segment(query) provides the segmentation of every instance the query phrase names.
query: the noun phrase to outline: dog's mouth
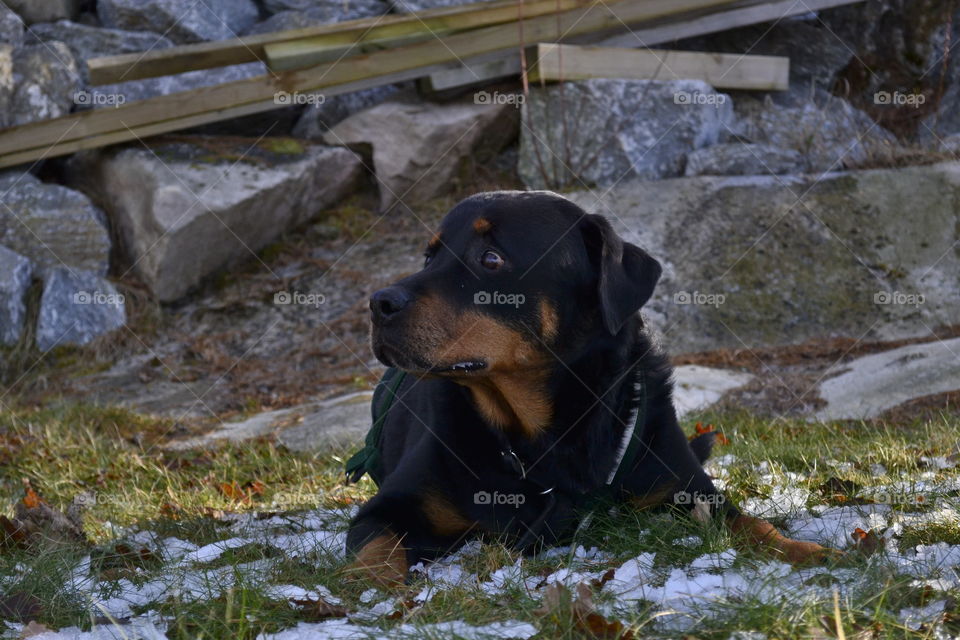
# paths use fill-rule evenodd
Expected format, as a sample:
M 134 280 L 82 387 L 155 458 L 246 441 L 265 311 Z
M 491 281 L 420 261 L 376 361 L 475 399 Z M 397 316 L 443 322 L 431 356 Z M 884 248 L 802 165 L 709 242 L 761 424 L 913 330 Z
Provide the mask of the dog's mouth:
M 431 368 L 430 373 L 445 374 L 467 374 L 485 370 L 488 366 L 486 362 L 482 360 L 467 360 L 444 366 L 436 366 Z

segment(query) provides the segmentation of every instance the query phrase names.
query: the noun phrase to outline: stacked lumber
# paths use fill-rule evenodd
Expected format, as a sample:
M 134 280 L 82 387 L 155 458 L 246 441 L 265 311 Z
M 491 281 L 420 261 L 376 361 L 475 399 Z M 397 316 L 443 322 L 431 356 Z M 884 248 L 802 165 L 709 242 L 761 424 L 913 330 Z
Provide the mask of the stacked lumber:
M 453 71 L 467 71 L 464 61 L 483 62 L 508 60 L 519 68 L 519 52 L 536 43 L 532 59 L 535 76 L 545 81 L 584 77 L 654 77 L 650 61 L 664 52 L 551 48 L 550 44 L 586 39 L 626 37 L 647 25 L 652 28 L 700 22 L 717 15 L 780 3 L 737 0 L 500 0 L 420 12 L 416 14 L 378 17 L 223 41 L 194 44 L 134 54 L 88 60 L 90 84 L 107 84 L 256 61 L 266 62 L 268 74 L 228 83 L 127 103 L 115 108 L 96 109 L 49 120 L 0 130 L 0 168 L 285 107 L 278 95 L 321 91 L 327 96 Z M 778 58 L 672 52 L 669 65 L 697 77 L 720 79 L 727 88 L 784 89 L 788 61 Z M 851 3 L 860 0 L 808 0 L 802 4 L 808 12 L 814 5 Z M 563 70 L 572 60 L 578 61 L 574 77 Z M 751 14 L 761 19 L 770 12 Z M 470 69 L 474 80 L 484 79 Z M 718 29 L 714 20 L 708 29 Z M 647 75 L 635 75 L 644 68 Z

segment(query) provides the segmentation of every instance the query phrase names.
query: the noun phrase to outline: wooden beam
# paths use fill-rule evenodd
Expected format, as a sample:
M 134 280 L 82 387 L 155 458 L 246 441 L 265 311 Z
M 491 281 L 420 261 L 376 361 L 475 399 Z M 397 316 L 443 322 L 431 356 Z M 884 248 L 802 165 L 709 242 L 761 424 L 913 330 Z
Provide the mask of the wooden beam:
M 128 103 L 116 108 L 98 109 L 0 131 L 0 156 L 32 150 L 29 159 L 51 154 L 50 147 L 85 137 L 117 132 L 117 141 L 136 138 L 125 130 L 210 112 L 220 112 L 212 121 L 229 118 L 227 109 L 257 102 L 261 111 L 283 105 L 268 102 L 279 92 L 307 92 L 348 83 L 376 79 L 375 85 L 389 83 L 404 72 L 423 69 L 423 74 L 432 71 L 431 65 L 441 65 L 461 59 L 519 47 L 528 42 L 549 41 L 597 30 L 615 28 L 672 14 L 679 10 L 728 4 L 730 0 L 622 0 L 616 3 L 592 5 L 559 14 L 522 20 L 522 30 L 517 22 L 483 28 L 452 36 L 442 41 L 435 39 L 401 48 L 348 58 L 336 63 L 264 76 Z
M 647 47 L 691 37 L 709 34 L 748 25 L 778 20 L 815 11 L 865 1 L 858 0 L 781 0 L 777 2 L 766 2 L 735 7 L 690 18 L 682 16 L 667 18 L 664 24 L 648 26 L 605 37 L 599 40 L 589 35 L 570 39 L 570 42 L 586 43 L 591 42 L 599 46 L 624 47 Z M 500 58 L 479 60 L 465 59 L 458 67 L 432 73 L 424 84 L 428 90 L 440 91 L 481 84 L 496 79 L 519 75 L 521 71 L 519 57 L 512 54 L 506 54 Z
M 432 17 L 423 15 L 388 25 L 378 25 L 362 31 L 353 30 L 320 35 L 309 38 L 264 45 L 264 51 L 268 67 L 276 71 L 296 69 L 336 60 L 349 55 L 364 53 L 405 45 L 435 37 L 439 38 L 456 32 L 515 21 L 521 17 L 530 18 L 558 13 L 600 2 L 600 0 L 527 0 L 522 4 L 515 1 L 502 6 L 498 3 L 480 2 L 474 10 Z
M 530 17 L 566 10 L 589 4 L 592 0 L 527 0 L 521 4 L 520 0 L 498 0 L 493 2 L 483 1 L 452 7 L 444 7 L 403 15 L 385 15 L 219 41 L 190 44 L 145 52 L 93 58 L 87 61 L 90 85 L 111 84 L 196 70 L 267 60 L 266 46 L 307 40 L 319 47 L 340 47 L 340 52 L 355 43 L 400 38 L 413 34 L 429 36 L 431 31 L 446 32 L 456 29 L 493 25 L 514 20 L 521 14 Z
M 530 82 L 614 78 L 660 80 L 691 79 L 702 80 L 719 89 L 762 90 L 785 90 L 789 88 L 789 58 L 783 57 L 645 49 L 601 47 L 540 43 L 534 49 L 535 53 L 532 57 L 536 62 L 529 72 Z

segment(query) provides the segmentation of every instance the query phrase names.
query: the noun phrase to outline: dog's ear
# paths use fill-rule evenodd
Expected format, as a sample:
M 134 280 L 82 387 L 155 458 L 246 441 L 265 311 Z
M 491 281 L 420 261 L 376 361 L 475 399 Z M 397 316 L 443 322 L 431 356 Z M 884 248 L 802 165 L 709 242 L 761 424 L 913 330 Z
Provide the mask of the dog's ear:
M 660 263 L 636 245 L 623 242 L 606 219 L 600 215 L 587 214 L 580 225 L 587 248 L 599 274 L 598 289 L 602 318 L 605 326 L 612 335 L 617 334 L 624 323 L 644 305 L 651 296 L 662 271 Z

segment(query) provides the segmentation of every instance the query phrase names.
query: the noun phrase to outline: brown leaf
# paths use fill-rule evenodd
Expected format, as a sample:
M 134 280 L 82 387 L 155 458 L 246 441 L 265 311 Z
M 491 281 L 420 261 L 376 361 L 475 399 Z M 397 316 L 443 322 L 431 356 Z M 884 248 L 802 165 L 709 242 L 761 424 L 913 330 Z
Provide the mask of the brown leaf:
M 876 552 L 885 548 L 886 539 L 874 529 L 866 531 L 858 527 L 850 534 L 854 542 L 854 548 L 866 555 L 872 555 Z
M 348 614 L 346 608 L 338 605 L 334 605 L 321 598 L 316 600 L 310 599 L 291 599 L 290 601 L 300 608 L 300 612 L 306 621 L 318 621 L 330 618 L 335 618 L 344 617 Z
M 620 621 L 610 621 L 595 611 L 592 591 L 589 585 L 582 582 L 577 585 L 577 596 L 575 600 L 567 587 L 558 583 L 551 584 L 545 589 L 542 606 L 534 611 L 534 614 L 542 617 L 549 616 L 562 616 L 565 608 L 569 606 L 575 628 L 588 638 L 608 640 L 618 639 L 623 640 L 632 640 L 634 636 L 632 631 L 626 630 Z
M 38 508 L 43 501 L 37 493 L 30 486 L 26 486 L 26 494 L 22 500 L 23 504 L 29 509 Z
M 32 620 L 27 624 L 25 625 L 18 636 L 19 640 L 25 640 L 32 637 L 53 631 L 53 630 L 38 622 Z
M 599 579 L 595 579 L 591 581 L 591 585 L 596 588 L 601 588 L 608 582 L 614 578 L 615 574 L 615 569 L 611 568 L 606 571 Z
M 13 520 L 0 515 L 0 528 L 2 528 L 2 544 L 7 547 L 13 546 L 25 548 L 42 541 L 55 542 L 86 542 L 78 510 L 69 510 L 65 513 L 52 507 L 33 490 L 29 482 L 25 482 L 25 497 L 15 504 L 15 515 Z

